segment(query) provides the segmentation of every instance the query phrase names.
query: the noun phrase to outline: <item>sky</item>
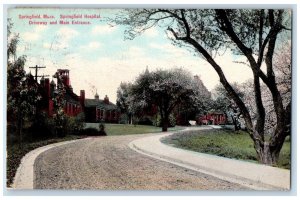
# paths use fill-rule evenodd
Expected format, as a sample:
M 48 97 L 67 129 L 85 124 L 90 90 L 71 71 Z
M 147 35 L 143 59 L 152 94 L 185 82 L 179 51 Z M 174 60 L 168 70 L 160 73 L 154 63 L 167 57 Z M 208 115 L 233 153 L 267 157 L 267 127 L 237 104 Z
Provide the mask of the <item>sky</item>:
M 121 10 L 113 9 L 62 9 L 36 8 L 32 9 L 28 8 L 16 8 L 8 10 L 8 18 L 11 18 L 13 25 L 12 32 L 20 34 L 20 42 L 17 51 L 17 56 L 26 55 L 27 59 L 25 66 L 25 70 L 34 74 L 34 70 L 29 68 L 37 65 L 47 67 L 39 70 L 39 75 L 50 75 L 50 80 L 57 69 L 69 69 L 71 83 L 74 92 L 78 95 L 80 90 L 85 90 L 86 98 L 94 98 L 96 90 L 102 100 L 106 94 L 114 104 L 116 101 L 116 92 L 121 82 L 133 82 L 138 75 L 144 72 L 147 67 L 151 71 L 158 69 L 169 69 L 175 67 L 181 67 L 200 77 L 207 88 L 211 90 L 220 82 L 217 74 L 207 62 L 190 50 L 173 45 L 167 35 L 166 31 L 159 27 L 154 27 L 132 40 L 124 40 L 124 33 L 127 27 L 121 26 L 110 26 L 104 18 L 113 17 Z M 251 78 L 252 72 L 247 66 L 232 62 L 237 58 L 228 51 L 221 56 L 217 56 L 215 59 L 222 68 L 227 78 L 231 82 L 243 82 Z M 81 21 L 88 22 L 91 24 L 59 24 L 61 15 L 68 16 L 80 15 L 84 16 L 85 14 L 92 15 L 98 15 L 99 18 L 66 19 L 63 21 Z M 33 15 L 42 17 L 29 19 Z M 47 22 L 47 24 L 36 24 L 40 22 Z M 54 18 L 43 18 L 46 15 Z M 56 25 L 49 23 L 58 21 Z

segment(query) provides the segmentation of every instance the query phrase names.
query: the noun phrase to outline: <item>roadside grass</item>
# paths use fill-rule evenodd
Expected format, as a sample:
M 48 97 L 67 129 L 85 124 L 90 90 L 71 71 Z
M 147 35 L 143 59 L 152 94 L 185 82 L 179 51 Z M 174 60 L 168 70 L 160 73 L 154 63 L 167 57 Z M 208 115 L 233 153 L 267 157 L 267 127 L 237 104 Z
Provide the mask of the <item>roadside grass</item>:
M 244 160 L 252 162 L 258 162 L 255 150 L 252 141 L 247 132 L 243 131 L 235 132 L 231 130 L 217 129 L 207 130 L 195 131 L 180 133 L 176 133 L 168 137 L 163 138 L 162 142 L 181 148 L 198 152 L 211 154 L 229 158 Z M 290 169 L 290 157 L 290 141 L 291 140 L 287 139 L 284 144 L 280 154 L 279 161 L 276 167 Z
M 42 140 L 38 141 L 24 142 L 22 150 L 18 144 L 7 144 L 7 164 L 6 162 L 7 170 L 7 187 L 10 187 L 13 182 L 14 177 L 23 157 L 24 156 L 29 152 L 39 147 L 54 143 L 83 138 L 83 136 L 67 135 L 66 137 L 62 138 L 58 138 Z
M 161 127 L 157 127 L 148 125 L 141 125 L 121 124 L 105 124 L 105 130 L 108 136 L 121 135 L 143 134 L 150 133 L 155 133 L 160 132 L 162 131 Z M 99 124 L 100 123 L 87 123 L 87 127 L 94 128 L 98 128 Z M 185 128 L 181 127 L 175 126 L 176 127 L 168 128 L 168 131 L 176 131 L 184 129 Z

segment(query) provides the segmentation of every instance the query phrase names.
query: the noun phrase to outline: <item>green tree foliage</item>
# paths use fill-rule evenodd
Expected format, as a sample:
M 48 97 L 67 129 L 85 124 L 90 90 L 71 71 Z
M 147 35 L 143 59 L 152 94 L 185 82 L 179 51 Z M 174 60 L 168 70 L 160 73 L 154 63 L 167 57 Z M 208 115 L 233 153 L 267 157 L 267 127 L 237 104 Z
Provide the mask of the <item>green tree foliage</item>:
M 241 129 L 241 125 L 245 123 L 244 122 L 242 114 L 239 108 L 236 104 L 230 97 L 223 86 L 219 83 L 213 90 L 215 98 L 212 104 L 211 110 L 214 111 L 220 111 L 226 114 L 227 118 L 227 121 L 233 124 L 236 131 L 240 130 Z M 232 86 L 237 94 L 238 94 L 240 98 L 244 100 L 244 94 L 237 83 L 233 83 Z
M 150 107 L 153 105 L 157 105 L 162 125 L 162 131 L 167 131 L 168 126 L 169 122 L 169 117 L 172 112 L 177 105 L 182 104 L 197 105 L 201 104 L 201 90 L 195 88 L 195 84 L 193 81 L 192 75 L 188 72 L 180 68 L 176 68 L 171 70 L 157 70 L 153 72 L 147 72 L 139 76 L 134 83 L 131 88 L 130 93 L 130 109 L 135 113 Z
M 19 38 L 18 34 L 12 34 L 11 29 L 13 25 L 8 20 L 8 32 L 7 61 L 7 107 L 8 121 L 16 127 L 16 133 L 17 131 L 20 146 L 22 146 L 23 139 L 23 135 L 22 130 L 25 122 L 29 122 L 32 121 L 32 117 L 35 116 L 36 110 L 36 105 L 37 101 L 41 98 L 38 94 L 38 90 L 37 83 L 33 79 L 32 74 L 26 74 L 24 67 L 26 60 L 26 56 L 17 57 L 17 46 L 19 42 Z
M 132 114 L 130 110 L 129 109 L 129 103 L 130 105 L 129 98 L 129 94 L 131 86 L 131 83 L 124 83 L 122 82 L 117 90 L 117 105 L 121 112 L 125 114 L 126 114 L 127 120 L 126 118 L 127 123 L 131 123 Z

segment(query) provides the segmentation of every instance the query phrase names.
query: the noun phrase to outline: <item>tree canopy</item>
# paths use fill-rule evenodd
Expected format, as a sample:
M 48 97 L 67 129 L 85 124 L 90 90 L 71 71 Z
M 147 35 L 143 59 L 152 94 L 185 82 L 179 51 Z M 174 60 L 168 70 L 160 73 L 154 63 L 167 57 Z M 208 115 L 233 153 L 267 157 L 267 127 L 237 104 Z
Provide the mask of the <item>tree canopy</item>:
M 130 103 L 130 108 L 134 113 L 134 110 L 139 111 L 144 109 L 153 105 L 157 106 L 162 122 L 163 127 L 162 128 L 163 131 L 167 131 L 168 124 L 168 120 L 170 115 L 176 106 L 180 104 L 188 105 L 191 107 L 200 107 L 203 103 L 205 98 L 209 98 L 210 94 L 207 89 L 201 88 L 205 85 L 199 85 L 199 80 L 194 80 L 192 74 L 180 68 L 175 68 L 170 70 L 158 70 L 151 72 L 147 72 L 140 75 L 132 85 L 129 93 Z

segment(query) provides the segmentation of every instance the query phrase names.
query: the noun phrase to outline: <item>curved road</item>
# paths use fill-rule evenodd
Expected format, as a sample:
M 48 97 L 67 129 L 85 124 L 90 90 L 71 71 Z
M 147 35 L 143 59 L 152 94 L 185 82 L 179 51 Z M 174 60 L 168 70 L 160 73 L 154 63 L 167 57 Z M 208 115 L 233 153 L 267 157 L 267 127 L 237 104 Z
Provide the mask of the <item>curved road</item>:
M 53 148 L 40 154 L 37 158 L 34 165 L 34 189 L 90 189 L 113 190 L 208 190 L 241 190 L 248 189 L 240 185 L 221 180 L 211 176 L 190 170 L 140 154 L 131 149 L 127 146 L 132 140 L 147 136 L 145 135 L 129 135 L 125 136 L 93 137 L 83 140 Z

